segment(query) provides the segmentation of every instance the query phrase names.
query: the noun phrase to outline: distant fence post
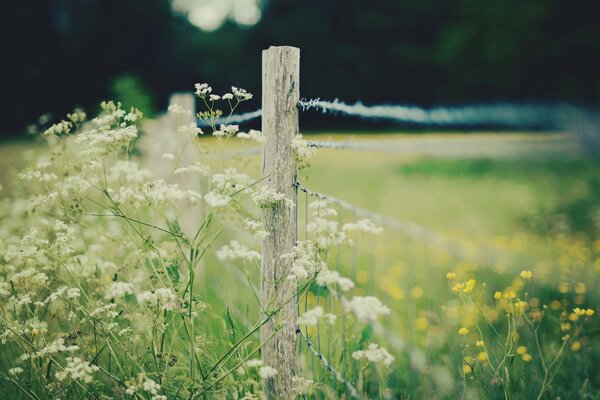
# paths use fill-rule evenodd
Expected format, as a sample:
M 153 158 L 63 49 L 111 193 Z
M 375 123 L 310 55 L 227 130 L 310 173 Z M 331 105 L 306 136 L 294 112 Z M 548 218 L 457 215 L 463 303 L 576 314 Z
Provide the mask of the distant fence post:
M 299 100 L 299 66 L 300 52 L 298 48 L 283 46 L 270 48 L 262 52 L 262 130 L 265 137 L 263 152 L 263 169 L 264 185 L 284 194 L 286 198 L 293 201 L 294 207 L 284 203 L 280 206 L 263 210 L 263 220 L 266 230 L 271 234 L 263 241 L 262 256 L 261 302 L 263 311 L 269 313 L 285 304 L 279 312 L 261 328 L 261 343 L 267 342 L 262 349 L 262 358 L 265 364 L 277 369 L 277 375 L 266 380 L 267 395 L 268 399 L 292 399 L 292 379 L 295 375 L 296 363 L 296 324 L 297 300 L 295 296 L 296 282 L 286 279 L 284 267 L 281 262 L 281 255 L 290 251 L 295 244 L 297 236 L 297 223 L 296 218 L 297 192 L 294 184 L 297 172 L 292 149 L 292 141 L 299 132 L 299 120 L 297 104 Z

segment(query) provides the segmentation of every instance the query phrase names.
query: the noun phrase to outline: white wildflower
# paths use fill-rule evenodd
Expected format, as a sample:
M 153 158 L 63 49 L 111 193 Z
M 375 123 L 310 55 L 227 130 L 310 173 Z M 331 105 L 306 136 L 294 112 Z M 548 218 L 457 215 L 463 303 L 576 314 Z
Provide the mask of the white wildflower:
M 216 101 L 221 99 L 222 98 L 218 95 L 212 94 L 209 96 L 209 100 L 212 101 Z
M 362 296 L 354 296 L 351 300 L 344 303 L 345 311 L 354 313 L 357 319 L 361 321 L 371 321 L 376 319 L 380 315 L 385 315 L 389 314 L 391 310 L 380 302 L 380 300 L 375 297 L 371 296 L 360 297 Z
M 301 326 L 313 326 L 318 324 L 320 318 L 324 317 L 324 311 L 321 306 L 317 306 L 312 309 L 305 311 L 298 319 L 297 324 Z
M 322 269 L 319 273 L 316 280 L 319 285 L 324 286 L 331 286 L 337 284 L 342 291 L 347 291 L 354 287 L 354 283 L 351 279 L 340 276 L 339 272 L 326 269 Z
M 263 229 L 263 225 L 261 222 L 248 219 L 244 220 L 244 224 L 247 230 L 258 240 L 263 240 L 270 235 L 270 234 Z
M 251 129 L 248 133 L 240 132 L 237 135 L 237 137 L 242 139 L 253 140 L 259 143 L 263 143 L 265 139 L 264 134 L 260 131 Z
M 195 94 L 200 97 L 203 98 L 210 94 L 212 92 L 212 88 L 206 83 L 196 83 L 195 86 L 195 90 L 196 88 Z
M 352 357 L 357 360 L 365 359 L 367 361 L 376 363 L 380 362 L 389 367 L 393 363 L 395 359 L 386 349 L 379 346 L 377 344 L 371 343 L 366 350 L 359 350 L 352 353 Z
M 13 367 L 15 368 L 10 368 L 8 371 L 9 375 L 15 376 L 20 374 L 24 371 L 23 368 L 19 367 Z
M 214 132 L 213 133 L 214 136 L 221 137 L 227 137 L 235 135 L 239 130 L 239 125 L 221 125 L 219 129 Z
M 222 99 L 225 100 L 229 100 L 233 99 L 233 94 L 231 93 L 224 93 L 226 94 L 222 95 Z
M 232 85 L 231 90 L 234 96 L 240 101 L 244 101 L 252 99 L 253 95 L 252 94 L 247 92 L 246 90 L 233 86 Z
M 213 190 L 205 195 L 204 199 L 210 207 L 216 208 L 219 207 L 223 207 L 227 205 L 228 205 L 231 200 L 231 197 L 221 194 L 220 194 Z
M 112 282 L 106 291 L 105 298 L 108 299 L 112 299 L 125 296 L 129 294 L 133 294 L 133 288 L 132 284 L 123 282 Z
M 270 187 L 262 185 L 260 189 L 251 195 L 252 198 L 259 208 L 273 208 L 278 207 L 284 203 L 291 208 L 293 206 L 293 202 L 291 200 L 286 198 L 284 193 L 277 192 L 276 190 Z
M 302 169 L 309 166 L 308 160 L 315 154 L 316 148 L 309 145 L 308 142 L 303 139 L 302 135 L 297 135 L 292 142 L 292 148 L 298 169 Z
M 55 373 L 56 378 L 61 381 L 69 377 L 75 380 L 80 380 L 84 382 L 90 384 L 93 380 L 93 373 L 99 370 L 99 367 L 91 364 L 85 361 L 78 357 L 67 357 L 67 364 L 62 370 Z
M 188 116 L 192 114 L 191 110 L 186 109 L 182 106 L 178 104 L 172 104 L 168 106 L 168 111 L 176 115 L 188 115 Z
M 165 310 L 171 310 L 179 308 L 180 304 L 179 296 L 169 288 L 159 288 L 153 291 L 146 291 L 138 295 L 137 298 L 138 302 L 143 303 L 149 303 L 153 305 L 160 304 L 161 308 Z
M 174 154 L 170 153 L 165 153 L 163 154 L 162 154 L 161 158 L 167 160 L 171 161 L 175 159 L 175 158 Z
M 261 255 L 256 251 L 250 250 L 245 246 L 240 244 L 236 241 L 231 241 L 229 245 L 224 246 L 216 253 L 219 260 L 235 260 L 239 259 L 247 261 L 258 261 L 261 259 Z
M 203 131 L 199 128 L 195 122 L 193 122 L 188 124 L 184 125 L 178 127 L 178 132 L 185 136 L 186 138 L 190 139 L 194 139 L 199 135 L 203 134 Z

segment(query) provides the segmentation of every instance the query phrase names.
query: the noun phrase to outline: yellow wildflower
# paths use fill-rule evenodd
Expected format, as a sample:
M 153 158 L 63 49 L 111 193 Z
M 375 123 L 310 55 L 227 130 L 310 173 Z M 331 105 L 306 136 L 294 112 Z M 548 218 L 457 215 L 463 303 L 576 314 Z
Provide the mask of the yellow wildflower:
M 576 308 L 574 308 L 573 311 L 577 316 L 582 316 L 586 314 L 586 310 L 578 307 Z
M 525 270 L 520 273 L 521 278 L 527 280 L 531 279 L 533 274 L 532 271 L 526 270 Z
M 494 295 L 494 299 L 498 300 L 502 298 L 502 292 L 498 291 L 495 291 Z
M 477 356 L 477 360 L 482 363 L 487 361 L 488 360 L 488 356 L 486 352 L 479 352 Z
M 462 283 L 457 283 L 450 289 L 454 292 L 459 292 L 463 289 L 465 285 Z
M 459 334 L 463 336 L 467 335 L 469 332 L 469 330 L 465 327 L 461 327 L 458 331 Z
M 522 355 L 526 353 L 527 351 L 527 347 L 525 346 L 518 346 L 516 349 L 516 353 L 520 355 Z
M 531 354 L 527 353 L 526 353 L 521 356 L 521 357 L 523 361 L 528 362 L 532 361 L 533 358 Z
M 582 345 L 580 341 L 574 341 L 571 345 L 570 347 L 571 351 L 579 351 L 581 349 Z
M 476 283 L 476 280 L 474 279 L 469 279 L 465 284 L 463 291 L 464 293 L 468 293 L 472 291 Z
M 585 312 L 585 313 L 587 316 L 591 316 L 594 315 L 595 311 L 596 310 L 591 309 L 587 309 Z
M 457 278 L 457 277 L 456 273 L 452 272 L 448 272 L 446 275 L 446 279 L 447 278 L 451 280 L 453 280 Z
M 463 365 L 463 372 L 466 374 L 470 374 L 472 372 L 472 368 L 468 365 L 467 364 Z
M 516 293 L 514 289 L 510 288 L 507 288 L 503 294 L 503 297 L 508 299 L 512 299 L 516 297 Z
M 520 300 L 515 303 L 515 307 L 517 312 L 519 313 L 523 313 L 527 307 L 528 306 L 527 302 Z
M 483 340 L 478 340 L 476 343 L 476 347 L 484 347 L 485 344 Z

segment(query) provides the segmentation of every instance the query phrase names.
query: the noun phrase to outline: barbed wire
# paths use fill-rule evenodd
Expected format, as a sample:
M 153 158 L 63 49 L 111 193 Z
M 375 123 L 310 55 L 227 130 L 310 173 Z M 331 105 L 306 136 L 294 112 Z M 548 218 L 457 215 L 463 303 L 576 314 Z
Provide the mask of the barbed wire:
M 299 109 L 303 111 L 314 109 L 324 113 L 339 114 L 367 119 L 384 120 L 390 120 L 408 124 L 450 127 L 474 127 L 478 126 L 547 129 L 554 130 L 563 128 L 570 125 L 582 115 L 587 113 L 597 115 L 598 111 L 575 106 L 564 103 L 549 104 L 543 103 L 512 103 L 504 102 L 500 103 L 478 104 L 449 107 L 441 107 L 427 108 L 411 105 L 386 104 L 369 106 L 359 102 L 351 104 L 336 99 L 332 101 L 317 99 L 303 99 L 298 102 Z M 223 117 L 216 120 L 216 124 L 237 124 L 255 119 L 262 115 L 262 109 L 254 111 Z M 204 121 L 199 121 L 200 128 L 209 125 Z
M 320 110 L 324 113 L 334 113 L 371 119 L 390 120 L 419 125 L 450 126 L 466 127 L 475 126 L 486 126 L 559 129 L 564 125 L 576 108 L 567 104 L 515 103 L 504 103 L 469 105 L 454 107 L 439 107 L 428 109 L 416 106 L 394 105 L 378 105 L 368 106 L 360 102 L 348 104 L 337 99 L 330 101 L 317 99 L 300 100 L 297 105 L 304 111 L 312 109 Z
M 307 346 L 311 351 L 321 362 L 327 371 L 331 373 L 337 381 L 341 383 L 345 386 L 352 397 L 356 399 L 360 399 L 358 391 L 353 385 L 338 372 L 334 369 L 324 356 L 314 347 L 314 345 L 302 330 L 300 327 L 296 327 L 296 333 L 301 335 L 302 338 L 307 345 Z

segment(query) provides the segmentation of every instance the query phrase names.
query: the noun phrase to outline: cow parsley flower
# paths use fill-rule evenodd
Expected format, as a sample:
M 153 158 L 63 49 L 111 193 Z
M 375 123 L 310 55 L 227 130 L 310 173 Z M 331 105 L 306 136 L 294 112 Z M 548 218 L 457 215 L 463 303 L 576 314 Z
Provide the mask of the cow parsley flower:
M 191 116 L 192 113 L 191 110 L 186 109 L 182 106 L 178 104 L 172 104 L 168 106 L 168 112 L 169 112 L 176 115 L 184 115 Z
M 381 301 L 375 297 L 371 296 L 367 296 L 363 297 L 359 296 L 354 296 L 351 300 L 344 303 L 345 311 L 354 313 L 358 320 L 367 322 L 375 320 L 380 315 L 386 315 L 390 313 L 390 309 L 381 303 Z
M 260 253 L 249 249 L 245 246 L 240 244 L 236 241 L 231 241 L 229 245 L 224 246 L 216 253 L 219 260 L 239 260 L 237 259 L 248 261 L 259 261 L 261 257 Z
M 232 85 L 231 90 L 231 91 L 236 98 L 240 101 L 245 101 L 253 99 L 253 95 L 245 90 L 241 88 L 238 88 Z
M 328 286 L 337 285 L 343 291 L 347 291 L 354 287 L 354 283 L 351 279 L 343 277 L 336 271 L 332 271 L 327 269 L 323 269 L 318 273 L 316 280 L 319 285 L 324 286 Z
M 240 132 L 237 135 L 238 138 L 243 139 L 249 140 L 253 140 L 259 143 L 263 143 L 265 139 L 264 134 L 260 131 L 251 129 L 248 133 Z
M 297 324 L 301 326 L 312 326 L 317 325 L 319 319 L 323 317 L 325 313 L 324 314 L 324 310 L 321 306 L 317 306 L 312 309 L 306 311 L 297 319 Z
M 195 94 L 199 97 L 204 98 L 212 92 L 212 88 L 206 83 L 196 83 L 195 86 L 195 90 L 196 88 Z
M 60 381 L 65 380 L 68 376 L 75 380 L 80 380 L 88 384 L 93 382 L 93 373 L 99 370 L 99 367 L 81 359 L 82 358 L 76 357 L 67 357 L 67 364 L 64 369 L 55 373 L 55 377 Z
M 393 363 L 395 359 L 386 349 L 379 346 L 377 344 L 371 343 L 366 350 L 359 350 L 352 353 L 352 357 L 356 360 L 364 359 L 370 362 L 378 363 L 379 362 L 383 363 L 385 366 L 389 367 Z
M 178 127 L 178 132 L 183 135 L 187 138 L 190 139 L 194 139 L 198 137 L 196 136 L 203 134 L 203 131 L 199 128 L 195 122 L 194 122 L 184 125 Z
M 111 300 L 109 299 L 113 299 L 126 296 L 126 295 L 133 294 L 133 288 L 132 284 L 123 282 L 112 282 L 106 291 L 105 298 Z
M 231 197 L 221 194 L 220 194 L 213 190 L 205 195 L 204 199 L 209 206 L 213 208 L 222 207 L 227 206 L 231 200 Z

